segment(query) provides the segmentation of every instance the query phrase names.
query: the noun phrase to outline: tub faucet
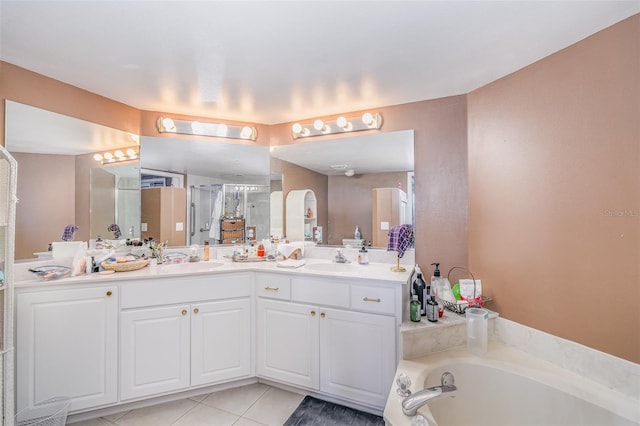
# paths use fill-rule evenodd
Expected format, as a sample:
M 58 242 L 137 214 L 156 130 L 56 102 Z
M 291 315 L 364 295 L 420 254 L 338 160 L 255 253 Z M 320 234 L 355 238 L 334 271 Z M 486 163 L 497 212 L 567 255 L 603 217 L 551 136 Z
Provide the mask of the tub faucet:
M 342 251 L 342 249 L 337 249 L 337 252 L 333 260 L 333 262 L 338 263 L 350 263 L 350 262 L 344 255 Z
M 441 377 L 441 386 L 437 386 L 421 390 L 403 399 L 402 404 L 402 408 L 405 415 L 410 416 L 414 416 L 419 408 L 429 402 L 444 397 L 455 397 L 457 394 L 457 388 L 454 383 L 455 382 L 453 374 L 449 372 L 445 372 Z

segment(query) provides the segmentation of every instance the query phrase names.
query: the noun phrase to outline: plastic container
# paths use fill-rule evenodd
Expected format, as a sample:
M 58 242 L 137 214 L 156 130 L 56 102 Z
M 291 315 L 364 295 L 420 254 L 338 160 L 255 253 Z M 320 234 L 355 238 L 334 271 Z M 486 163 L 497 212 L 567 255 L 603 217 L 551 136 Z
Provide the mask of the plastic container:
M 470 353 L 478 356 L 482 356 L 487 352 L 488 336 L 488 310 L 480 308 L 467 308 L 465 312 L 466 318 L 467 344 L 467 349 Z
M 210 255 L 210 247 L 209 242 L 208 240 L 204 242 L 203 255 L 203 260 L 205 261 L 209 261 Z
M 56 397 L 37 403 L 32 406 L 18 412 L 15 418 L 16 422 L 16 426 L 65 426 L 69 409 L 71 402 L 71 398 L 67 397 Z

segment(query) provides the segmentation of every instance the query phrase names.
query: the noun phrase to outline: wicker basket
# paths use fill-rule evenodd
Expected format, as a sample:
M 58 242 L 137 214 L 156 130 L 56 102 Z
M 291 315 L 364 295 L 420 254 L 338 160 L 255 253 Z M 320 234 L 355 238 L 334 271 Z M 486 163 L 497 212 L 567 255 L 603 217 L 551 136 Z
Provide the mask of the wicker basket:
M 438 298 L 438 303 L 440 303 L 448 310 L 458 314 L 464 314 L 468 307 L 481 307 L 492 301 L 492 298 L 481 296 L 469 301 L 458 301 L 455 303 L 445 300 Z M 457 266 L 450 269 L 447 276 L 446 280 L 450 282 L 450 278 L 452 271 L 457 270 L 463 271 L 473 279 L 475 288 L 475 278 L 471 272 L 471 271 L 466 268 Z M 474 287 L 474 297 L 476 293 L 476 291 Z
M 116 272 L 124 272 L 138 270 L 143 268 L 149 264 L 150 259 L 139 259 L 132 261 L 122 262 L 102 261 L 101 266 L 106 270 L 112 270 Z

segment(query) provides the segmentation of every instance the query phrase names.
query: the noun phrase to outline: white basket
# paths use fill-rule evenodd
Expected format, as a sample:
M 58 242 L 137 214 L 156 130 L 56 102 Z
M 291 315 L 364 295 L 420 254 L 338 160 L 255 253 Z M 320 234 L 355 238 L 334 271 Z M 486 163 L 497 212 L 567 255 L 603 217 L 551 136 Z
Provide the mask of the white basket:
M 67 397 L 55 397 L 50 399 L 37 403 L 32 406 L 22 410 L 16 415 L 16 426 L 65 426 L 68 412 L 71 402 L 71 398 Z

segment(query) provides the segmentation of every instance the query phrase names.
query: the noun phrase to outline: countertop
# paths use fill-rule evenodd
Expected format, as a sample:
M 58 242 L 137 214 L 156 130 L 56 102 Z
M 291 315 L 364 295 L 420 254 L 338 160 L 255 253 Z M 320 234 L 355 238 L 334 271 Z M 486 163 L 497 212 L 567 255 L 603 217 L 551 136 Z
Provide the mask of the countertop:
M 97 283 L 107 281 L 141 280 L 175 276 L 203 275 L 242 272 L 261 272 L 287 274 L 294 276 L 311 276 L 345 278 L 360 280 L 371 280 L 393 282 L 402 285 L 406 285 L 412 269 L 407 267 L 405 272 L 395 272 L 391 270 L 394 264 L 386 263 L 371 263 L 367 265 L 360 265 L 353 262 L 348 264 L 348 270 L 336 271 L 313 270 L 315 264 L 332 265 L 332 262 L 325 259 L 306 258 L 304 266 L 297 268 L 282 268 L 277 266 L 277 262 L 272 261 L 252 262 L 234 262 L 230 260 L 213 260 L 207 261 L 167 264 L 163 264 L 155 266 L 147 266 L 137 271 L 119 272 L 104 275 L 96 273 L 48 281 L 38 281 L 33 274 L 16 271 L 15 288 L 51 286 L 73 284 Z M 19 265 L 23 268 L 47 264 L 52 264 L 50 260 Z

